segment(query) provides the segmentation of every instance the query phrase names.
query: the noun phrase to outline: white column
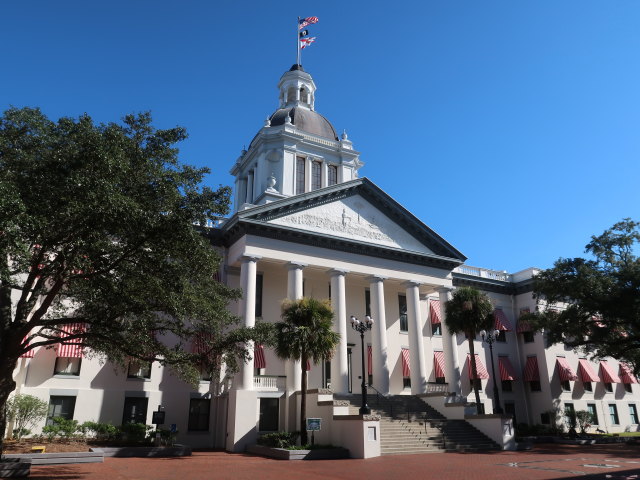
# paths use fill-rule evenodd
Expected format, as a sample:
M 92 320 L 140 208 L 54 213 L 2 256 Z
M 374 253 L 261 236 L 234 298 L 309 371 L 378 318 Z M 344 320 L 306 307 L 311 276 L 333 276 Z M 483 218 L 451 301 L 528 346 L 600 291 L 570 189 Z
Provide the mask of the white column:
M 303 270 L 306 265 L 304 264 L 291 262 L 287 264 L 288 272 L 288 279 L 287 298 L 291 300 L 297 300 L 303 298 Z M 299 359 L 295 361 L 289 361 L 288 365 L 287 384 L 287 390 L 293 392 L 300 389 L 301 377 L 301 363 Z
M 371 311 L 374 321 L 372 333 L 373 386 L 380 392 L 384 394 L 389 394 L 389 383 L 390 377 L 388 361 L 387 335 L 385 309 L 384 292 L 384 283 L 385 277 L 377 276 L 373 276 L 369 278 L 371 299 Z
M 312 183 L 312 161 L 311 157 L 306 157 L 305 164 L 305 192 L 308 192 L 312 191 L 311 185 Z
M 341 270 L 331 270 L 329 273 L 331 277 L 331 300 L 332 308 L 335 314 L 334 319 L 334 331 L 340 334 L 340 340 L 337 351 L 331 361 L 331 385 L 333 392 L 341 394 L 348 394 L 348 371 L 347 340 L 347 318 L 346 307 L 345 276 L 348 272 Z
M 253 327 L 255 324 L 255 306 L 257 261 L 261 257 L 249 256 L 243 256 L 241 259 L 241 278 L 242 298 L 240 304 L 240 315 L 243 321 L 243 327 Z M 242 364 L 241 367 L 238 390 L 252 390 L 254 378 L 254 362 L 252 357 L 248 362 Z M 253 355 L 253 342 L 248 342 L 248 346 L 251 356 Z
M 408 317 L 410 352 L 411 384 L 412 394 L 426 393 L 427 383 L 427 378 L 424 355 L 423 338 L 422 334 L 423 326 L 421 315 L 420 306 L 419 283 L 410 281 L 406 283 L 407 313 Z
M 447 328 L 446 319 L 446 312 L 445 305 L 447 301 L 451 299 L 451 288 L 445 287 L 438 289 L 440 305 L 441 310 L 440 314 L 442 333 L 443 350 L 445 358 L 445 375 L 449 387 L 449 391 L 457 395 L 461 395 L 460 369 L 458 357 L 457 344 L 456 336 L 451 334 Z
M 253 199 L 252 195 L 253 193 L 253 171 L 248 172 L 247 181 L 246 194 L 245 203 L 252 203 Z

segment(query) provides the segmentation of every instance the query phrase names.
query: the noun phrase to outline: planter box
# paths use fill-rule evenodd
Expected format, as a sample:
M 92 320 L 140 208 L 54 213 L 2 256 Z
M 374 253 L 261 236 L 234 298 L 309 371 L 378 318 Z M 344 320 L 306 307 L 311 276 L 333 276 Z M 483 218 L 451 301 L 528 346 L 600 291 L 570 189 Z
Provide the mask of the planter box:
M 114 447 L 92 448 L 89 451 L 104 454 L 104 457 L 168 457 L 191 456 L 192 450 L 190 446 L 182 445 L 176 445 L 169 447 Z
M 31 460 L 26 458 L 3 458 L 0 461 L 0 478 L 9 478 L 28 477 L 30 474 Z
M 258 445 L 251 445 L 247 447 L 247 452 L 271 458 L 283 460 L 317 460 L 340 459 L 349 458 L 349 450 L 341 447 L 336 448 L 309 450 L 291 450 L 279 448 L 275 448 Z
M 5 458 L 14 459 L 21 458 L 24 460 L 29 460 L 32 465 L 52 465 L 63 464 L 86 463 L 101 463 L 104 461 L 102 453 L 88 452 L 66 452 L 64 453 L 42 453 L 20 454 L 9 454 L 5 455 Z

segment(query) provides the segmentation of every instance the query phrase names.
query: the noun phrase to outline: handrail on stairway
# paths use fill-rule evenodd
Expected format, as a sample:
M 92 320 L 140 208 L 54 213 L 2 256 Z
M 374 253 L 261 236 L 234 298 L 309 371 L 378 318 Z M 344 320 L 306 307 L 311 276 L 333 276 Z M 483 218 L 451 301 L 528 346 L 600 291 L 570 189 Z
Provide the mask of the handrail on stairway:
M 389 407 L 390 416 L 393 417 L 393 403 L 388 399 L 386 395 L 378 391 L 372 384 L 367 384 L 367 388 L 374 390 L 376 393 L 376 399 L 377 405 L 381 404 L 380 400 L 381 398 L 385 400 L 390 408 Z

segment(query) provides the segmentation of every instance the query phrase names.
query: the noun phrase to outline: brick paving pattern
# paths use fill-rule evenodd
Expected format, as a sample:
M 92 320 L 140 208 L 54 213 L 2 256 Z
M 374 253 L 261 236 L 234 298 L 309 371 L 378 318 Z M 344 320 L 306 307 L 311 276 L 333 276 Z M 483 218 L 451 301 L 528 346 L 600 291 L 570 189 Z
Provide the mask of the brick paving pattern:
M 640 480 L 640 446 L 611 445 L 607 446 L 594 446 L 544 445 L 527 452 L 444 453 L 387 456 L 366 460 L 282 461 L 242 454 L 231 454 L 219 451 L 195 452 L 192 457 L 148 459 L 144 458 L 107 458 L 103 464 L 66 465 L 32 468 L 31 479 L 84 480 L 198 480 L 227 479 L 239 480 L 302 479 L 307 480 L 362 479 L 372 480 L 393 479 L 411 480 L 426 479 L 479 480 L 560 479 L 603 480 Z

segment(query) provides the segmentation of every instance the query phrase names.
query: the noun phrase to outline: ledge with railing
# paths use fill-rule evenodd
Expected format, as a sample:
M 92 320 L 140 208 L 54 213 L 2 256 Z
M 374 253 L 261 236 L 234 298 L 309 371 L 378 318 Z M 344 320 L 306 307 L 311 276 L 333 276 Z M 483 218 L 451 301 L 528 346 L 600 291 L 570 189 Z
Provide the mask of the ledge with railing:
M 455 268 L 453 272 L 471 276 L 473 276 L 495 280 L 509 282 L 512 280 L 511 275 L 506 271 L 500 271 L 483 268 L 479 267 L 475 267 L 466 265 L 462 265 Z
M 286 382 L 286 376 L 259 375 L 255 375 L 253 384 L 256 391 L 284 391 Z

